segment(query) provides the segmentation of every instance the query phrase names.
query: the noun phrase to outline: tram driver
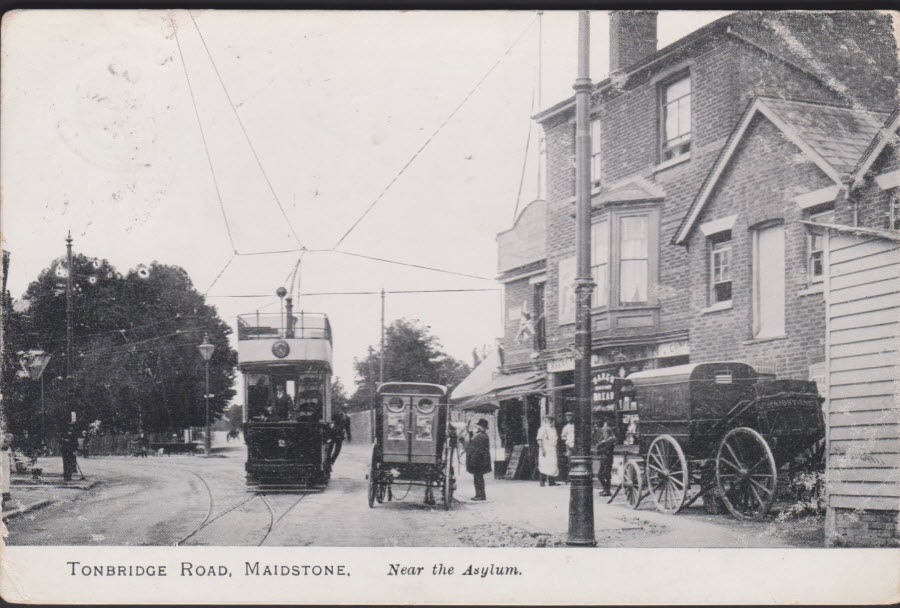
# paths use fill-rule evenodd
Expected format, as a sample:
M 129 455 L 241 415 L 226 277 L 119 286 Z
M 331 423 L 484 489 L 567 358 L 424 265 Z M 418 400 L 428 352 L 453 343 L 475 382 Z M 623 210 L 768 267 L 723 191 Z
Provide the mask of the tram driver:
M 290 411 L 293 406 L 293 400 L 287 395 L 284 383 L 278 383 L 275 388 L 275 395 L 274 400 L 267 409 L 267 419 L 270 421 L 283 421 L 288 420 Z

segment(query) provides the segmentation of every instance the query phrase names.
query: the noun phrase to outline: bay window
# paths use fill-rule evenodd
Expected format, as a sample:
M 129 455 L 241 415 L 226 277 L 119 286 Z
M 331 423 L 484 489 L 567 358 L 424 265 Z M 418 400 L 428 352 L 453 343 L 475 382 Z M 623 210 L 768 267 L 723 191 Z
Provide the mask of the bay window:
M 592 295 L 592 307 L 603 307 L 608 306 L 609 294 L 609 220 L 605 218 L 592 224 L 592 247 L 591 258 L 592 279 L 596 285 Z
M 613 210 L 593 220 L 591 238 L 591 273 L 595 286 L 592 297 L 592 308 L 618 308 L 639 305 L 653 305 L 657 272 L 658 230 L 658 210 L 646 209 Z
M 619 245 L 620 259 L 620 290 L 619 299 L 621 303 L 640 303 L 648 301 L 649 274 L 649 224 L 647 215 L 620 217 Z

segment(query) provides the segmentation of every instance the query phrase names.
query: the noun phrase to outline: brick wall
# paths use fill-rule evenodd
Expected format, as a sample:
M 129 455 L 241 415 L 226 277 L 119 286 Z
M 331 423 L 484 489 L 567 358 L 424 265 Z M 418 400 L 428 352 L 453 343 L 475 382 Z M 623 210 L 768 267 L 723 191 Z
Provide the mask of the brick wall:
M 900 511 L 892 510 L 885 511 L 877 510 L 864 510 L 836 508 L 833 511 L 833 522 L 829 522 L 829 526 L 834 525 L 833 535 L 829 534 L 831 544 L 842 546 L 900 546 Z
M 686 248 L 669 244 L 678 226 L 752 95 L 761 95 L 835 102 L 840 96 L 819 81 L 798 69 L 728 36 L 704 41 L 675 54 L 648 71 L 633 75 L 619 87 L 608 87 L 594 94 L 593 116 L 602 120 L 603 181 L 609 183 L 637 174 L 656 183 L 667 193 L 661 207 L 659 238 L 659 327 L 649 329 L 648 333 L 675 331 L 687 329 L 695 312 L 690 302 L 690 292 L 685 288 L 691 256 Z M 574 193 L 575 187 L 574 125 L 571 111 L 544 122 L 547 141 L 548 190 L 547 269 L 547 325 L 549 350 L 563 348 L 573 343 L 574 325 L 558 325 L 558 262 L 575 255 Z M 692 147 L 690 160 L 662 170 L 656 169 L 659 163 L 660 83 L 688 69 L 692 79 Z
M 792 198 L 798 194 L 822 188 L 833 183 L 764 117 L 756 115 L 698 219 L 700 223 L 737 214 L 737 218 L 731 232 L 732 309 L 703 312 L 709 305 L 709 244 L 700 230 L 695 228 L 689 240 L 689 271 L 692 361 L 740 360 L 783 377 L 807 378 L 809 365 L 824 360 L 825 321 L 823 295 L 810 288 L 807 275 L 807 231 L 799 221 L 805 218 L 804 213 Z M 767 220 L 783 221 L 785 244 L 785 339 L 753 341 L 752 274 L 753 226 Z

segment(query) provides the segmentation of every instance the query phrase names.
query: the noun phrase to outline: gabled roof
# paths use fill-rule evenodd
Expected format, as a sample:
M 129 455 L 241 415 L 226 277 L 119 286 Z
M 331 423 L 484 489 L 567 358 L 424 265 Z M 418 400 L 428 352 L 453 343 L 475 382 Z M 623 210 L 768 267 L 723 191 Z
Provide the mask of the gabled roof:
M 872 112 L 816 103 L 759 97 L 752 101 L 742 116 L 704 182 L 673 239 L 674 244 L 683 244 L 689 235 L 706 203 L 754 118 L 761 114 L 771 122 L 836 184 L 840 186 L 843 177 L 851 172 L 886 118 L 886 113 Z
M 866 111 L 813 103 L 773 99 L 765 99 L 765 104 L 772 109 L 789 125 L 820 155 L 840 174 L 846 175 L 852 172 L 861 156 L 887 118 L 887 113 Z
M 898 138 L 898 130 L 900 130 L 900 105 L 891 114 L 884 125 L 869 145 L 857 164 L 852 173 L 854 186 L 868 172 L 872 165 L 878 158 L 886 146 L 889 142 Z
M 892 17 L 884 12 L 865 10 L 819 11 L 765 11 L 747 10 L 733 12 L 700 28 L 624 69 L 623 74 L 628 77 L 700 41 L 718 35 L 727 35 L 759 49 L 768 55 L 805 73 L 837 93 L 848 103 L 858 98 L 860 91 L 851 90 L 861 72 L 867 75 L 867 90 L 878 93 L 878 98 L 897 98 L 896 82 L 900 76 L 900 67 L 897 60 L 897 45 L 893 38 Z M 532 118 L 541 123 L 558 113 L 574 109 L 574 95 L 540 111 Z M 594 91 L 620 86 L 622 78 L 606 77 L 595 85 Z M 864 103 L 872 104 L 871 99 L 863 99 Z

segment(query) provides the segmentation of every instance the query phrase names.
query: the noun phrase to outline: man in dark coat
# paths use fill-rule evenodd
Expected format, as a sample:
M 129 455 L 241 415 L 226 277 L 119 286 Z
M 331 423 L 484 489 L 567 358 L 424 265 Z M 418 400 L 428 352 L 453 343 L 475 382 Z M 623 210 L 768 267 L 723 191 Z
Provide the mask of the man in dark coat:
M 63 477 L 64 481 L 70 481 L 77 468 L 76 451 L 78 443 L 76 434 L 74 429 L 69 428 L 63 436 L 60 443 L 60 447 L 63 463 Z
M 344 438 L 346 436 L 347 441 L 352 441 L 350 418 L 346 412 L 347 406 L 344 406 L 344 410 L 337 410 L 333 413 L 332 420 L 332 441 L 330 449 L 330 461 L 333 466 L 341 451 Z
M 478 501 L 486 500 L 484 480 L 484 475 L 492 470 L 489 439 L 486 433 L 488 426 L 487 420 L 481 419 L 477 422 L 476 433 L 469 442 L 466 451 L 466 467 L 468 472 L 473 475 L 476 494 L 471 500 Z
M 604 420 L 595 444 L 595 451 L 599 458 L 598 460 L 599 468 L 597 476 L 602 488 L 600 496 L 611 496 L 611 478 L 614 450 L 616 442 L 615 434 L 609 424 L 609 420 Z

